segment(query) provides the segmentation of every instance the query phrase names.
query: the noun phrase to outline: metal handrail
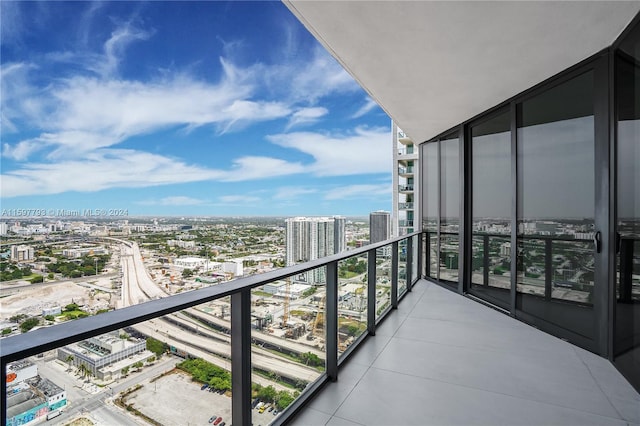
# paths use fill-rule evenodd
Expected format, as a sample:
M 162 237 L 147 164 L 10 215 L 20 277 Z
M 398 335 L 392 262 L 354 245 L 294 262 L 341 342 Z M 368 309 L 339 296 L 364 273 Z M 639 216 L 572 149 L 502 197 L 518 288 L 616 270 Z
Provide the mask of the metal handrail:
M 234 424 L 251 425 L 251 410 L 246 410 L 251 397 L 250 364 L 251 340 L 250 291 L 256 287 L 322 267 L 327 267 L 327 313 L 327 332 L 326 353 L 327 367 L 324 380 L 337 380 L 338 353 L 331 348 L 337 349 L 337 267 L 339 261 L 367 253 L 374 256 L 376 249 L 389 245 L 397 247 L 398 242 L 419 236 L 420 231 L 308 262 L 238 279 L 205 288 L 178 294 L 101 314 L 2 339 L 0 350 L 1 383 L 0 398 L 4 403 L 4 409 L 0 410 L 0 424 L 6 424 L 6 368 L 9 363 L 85 339 L 113 331 L 227 296 L 231 296 L 231 349 L 232 369 L 243 373 L 232 375 L 232 413 Z M 392 275 L 396 274 L 398 265 L 392 263 Z M 333 326 L 334 338 L 329 337 Z M 375 310 L 375 293 L 372 302 Z M 410 290 L 410 279 L 406 289 Z M 376 278 L 369 275 L 369 280 Z M 375 291 L 375 285 L 370 287 Z M 283 421 L 289 416 L 283 416 Z

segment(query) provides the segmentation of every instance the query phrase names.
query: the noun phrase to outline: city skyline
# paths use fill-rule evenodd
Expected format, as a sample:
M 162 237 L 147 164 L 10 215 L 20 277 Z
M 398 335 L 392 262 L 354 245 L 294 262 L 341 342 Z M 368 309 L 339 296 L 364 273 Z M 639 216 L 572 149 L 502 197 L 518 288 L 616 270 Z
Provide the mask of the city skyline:
M 3 209 L 126 209 L 131 216 L 260 216 L 327 215 L 367 216 L 370 211 L 389 209 L 391 202 L 391 125 L 388 117 L 280 2 L 235 3 L 213 2 L 166 3 L 162 2 L 48 3 L 2 2 L 2 169 L 1 198 Z

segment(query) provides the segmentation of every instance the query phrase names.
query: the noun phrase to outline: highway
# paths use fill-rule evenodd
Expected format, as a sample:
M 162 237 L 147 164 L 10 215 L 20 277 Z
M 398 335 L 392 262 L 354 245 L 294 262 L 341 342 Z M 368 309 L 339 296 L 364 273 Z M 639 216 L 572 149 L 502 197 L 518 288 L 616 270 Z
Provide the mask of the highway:
M 202 324 L 195 334 L 192 330 L 195 325 L 185 317 L 173 314 L 170 321 L 162 318 L 148 321 L 137 325 L 133 328 L 145 335 L 164 341 L 193 355 L 204 359 L 230 371 L 230 363 L 225 360 L 230 358 L 230 341 L 229 336 L 206 328 Z M 123 244 L 121 263 L 123 269 L 122 292 L 122 303 L 123 307 L 137 304 L 152 299 L 169 296 L 150 277 L 144 265 L 138 245 L 134 243 Z M 309 382 L 314 381 L 319 375 L 318 370 L 287 360 L 261 348 L 256 347 L 252 348 L 252 365 L 264 371 L 272 372 L 281 377 L 285 377 L 294 381 L 301 380 Z M 276 337 L 264 335 L 260 337 L 273 346 L 295 346 L 292 351 L 320 353 L 324 359 L 324 353 L 294 342 L 290 342 Z M 206 315 L 207 321 L 219 320 L 224 322 L 226 327 L 230 328 L 229 323 L 192 308 L 189 313 L 197 316 Z M 275 385 L 270 380 L 268 384 Z

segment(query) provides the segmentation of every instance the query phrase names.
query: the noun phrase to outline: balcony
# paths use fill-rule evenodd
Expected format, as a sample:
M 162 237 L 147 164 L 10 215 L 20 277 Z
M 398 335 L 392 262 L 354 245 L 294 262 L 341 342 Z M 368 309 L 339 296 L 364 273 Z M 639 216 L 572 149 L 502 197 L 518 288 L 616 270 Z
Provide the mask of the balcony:
M 322 390 L 290 424 L 297 425 L 351 424 L 356 425 L 497 425 L 623 425 L 640 421 L 640 396 L 607 360 L 538 330 L 499 312 L 427 281 L 420 280 L 389 318 L 385 320 L 342 367 L 337 382 L 327 384 Z
M 7 364 L 94 336 L 127 327 L 139 327 L 143 321 L 154 320 L 175 312 L 184 315 L 193 307 L 230 298 L 230 322 L 209 318 L 209 322 L 229 325 L 227 361 L 232 379 L 230 395 L 211 395 L 195 389 L 200 398 L 192 398 L 185 406 L 170 400 L 166 409 L 183 413 L 185 421 L 204 423 L 213 414 L 223 414 L 223 410 L 213 409 L 209 400 L 230 400 L 226 424 L 286 424 L 440 424 L 620 424 L 640 422 L 640 396 L 607 360 L 538 330 L 475 301 L 418 278 L 428 256 L 423 251 L 426 234 L 417 233 L 310 262 L 148 302 L 2 340 L 0 350 L 2 367 L 6 370 Z M 304 386 L 299 397 L 276 416 L 252 408 L 252 384 L 279 375 L 299 375 L 309 370 L 295 361 L 282 369 L 263 367 L 263 351 L 269 350 L 274 360 L 282 350 L 304 353 L 303 344 L 287 337 L 280 339 L 258 329 L 256 311 L 260 299 L 250 290 L 309 272 L 322 270 L 326 292 L 317 302 L 315 325 L 320 324 L 325 344 L 317 356 L 323 363 Z M 99 418 L 105 418 L 103 403 L 114 401 L 114 394 L 128 389 L 111 384 L 72 404 L 59 420 L 66 420 L 86 409 Z M 207 358 L 220 342 L 209 338 L 199 349 L 186 344 L 211 335 L 202 319 L 181 330 L 192 337 L 176 350 Z M 147 406 L 133 408 L 153 414 L 165 409 L 156 402 L 166 398 L 164 385 L 144 382 L 151 399 Z M 350 299 L 344 291 L 359 279 L 346 273 L 352 264 L 366 263 L 366 280 L 360 280 Z M 134 422 L 124 409 L 106 422 Z M 2 399 L 7 408 L 7 377 L 3 374 Z M 6 407 L 2 410 L 2 423 L 9 425 Z
M 412 202 L 400 202 L 402 203 L 398 203 L 398 209 L 401 210 L 413 210 L 414 208 L 414 203 Z
M 398 188 L 399 192 L 406 193 L 412 193 L 414 190 L 414 185 L 410 184 L 412 185 L 399 185 Z
M 413 227 L 414 225 L 413 226 L 414 221 L 412 220 L 399 220 L 398 223 L 399 226 L 402 227 Z
M 398 148 L 398 155 L 401 156 L 414 155 L 414 153 L 417 159 L 417 151 L 416 151 L 414 146 L 412 144 L 407 146 Z
M 404 167 L 400 166 L 399 168 L 398 166 L 398 174 L 402 176 L 412 176 L 414 173 L 414 167 L 412 166 L 408 166 Z

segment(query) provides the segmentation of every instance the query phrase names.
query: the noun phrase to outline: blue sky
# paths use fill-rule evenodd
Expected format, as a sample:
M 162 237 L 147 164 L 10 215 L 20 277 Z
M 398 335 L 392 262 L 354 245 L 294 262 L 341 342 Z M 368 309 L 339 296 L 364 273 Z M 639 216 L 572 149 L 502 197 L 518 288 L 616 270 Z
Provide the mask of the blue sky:
M 1 209 L 128 209 L 130 215 L 366 215 L 371 211 L 391 208 L 391 120 L 368 96 L 280 2 L 25 2 L 1 1 Z

